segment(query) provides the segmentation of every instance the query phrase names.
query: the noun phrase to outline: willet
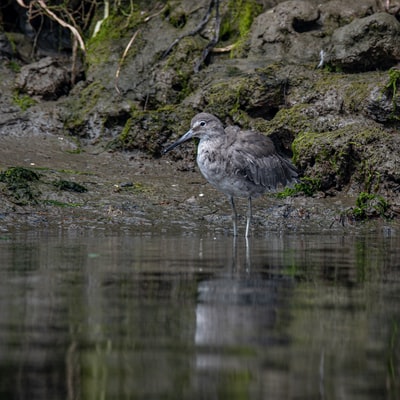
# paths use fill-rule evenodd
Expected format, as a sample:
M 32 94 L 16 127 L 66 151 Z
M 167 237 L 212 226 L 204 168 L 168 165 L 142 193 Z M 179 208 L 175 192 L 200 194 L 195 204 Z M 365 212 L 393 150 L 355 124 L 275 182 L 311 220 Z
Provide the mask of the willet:
M 248 207 L 246 229 L 246 237 L 249 236 L 250 226 L 252 215 L 252 199 L 266 192 L 274 192 L 280 186 L 290 185 L 297 181 L 298 172 L 291 162 L 279 154 L 270 138 L 255 131 L 242 131 L 238 126 L 228 126 L 226 129 L 218 118 L 208 113 L 199 113 L 191 121 L 190 130 L 175 142 L 163 150 L 164 154 L 192 138 L 200 139 L 197 151 L 197 163 L 201 172 L 206 179 L 210 183 L 229 198 L 233 213 L 233 234 L 237 237 L 237 215 L 234 197 L 244 197 L 248 199 Z

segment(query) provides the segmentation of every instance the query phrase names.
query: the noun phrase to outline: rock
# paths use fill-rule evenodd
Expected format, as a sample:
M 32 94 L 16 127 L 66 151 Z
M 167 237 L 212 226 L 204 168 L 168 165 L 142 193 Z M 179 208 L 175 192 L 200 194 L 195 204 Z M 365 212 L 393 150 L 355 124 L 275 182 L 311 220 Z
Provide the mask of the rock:
M 387 13 L 377 13 L 367 17 L 358 19 L 334 31 L 331 40 L 331 46 L 328 52 L 328 61 L 333 67 L 350 72 L 357 72 L 368 71 L 378 69 L 383 70 L 395 65 L 400 59 L 400 24 L 395 17 Z
M 336 114 L 340 114 L 343 110 L 344 105 L 344 101 L 343 97 L 337 89 L 332 88 L 322 95 L 315 103 L 315 107 L 319 115 L 325 115 L 333 113 Z
M 307 32 L 316 31 L 320 29 L 318 25 L 319 13 L 318 9 L 307 1 L 287 1 L 278 5 L 273 9 L 266 12 L 260 15 L 255 19 L 251 32 L 251 46 L 250 55 L 264 55 L 268 60 L 277 61 L 285 60 L 289 59 L 303 61 L 307 61 L 316 57 L 321 47 L 312 42 L 320 41 L 311 35 L 303 35 Z M 303 40 L 304 36 L 307 36 L 307 40 Z
M 0 30 L 0 57 L 6 56 L 7 58 L 13 55 L 13 52 L 12 47 L 9 40 L 5 34 L 5 33 Z
M 369 117 L 376 121 L 381 123 L 385 123 L 393 121 L 397 118 L 400 118 L 400 96 L 393 98 L 393 93 L 390 93 L 388 90 L 384 91 L 376 86 L 371 92 L 369 97 L 368 97 L 365 109 L 365 114 Z
M 28 64 L 36 61 L 35 57 L 34 44 L 32 39 L 21 33 L 15 32 L 7 32 L 7 37 L 12 45 L 13 52 L 13 56 L 23 61 L 23 63 Z
M 333 187 L 338 190 L 342 190 L 347 185 L 352 184 L 354 189 L 367 192 L 374 191 L 381 186 L 394 190 L 400 183 L 400 156 L 397 150 L 400 145 L 400 137 L 384 129 L 378 124 L 370 121 L 367 128 L 363 120 L 332 131 L 318 132 L 304 132 L 295 139 L 294 145 L 296 156 L 302 169 L 307 177 L 319 181 L 320 188 L 325 191 Z
M 58 59 L 50 57 L 46 57 L 36 62 L 23 66 L 16 78 L 15 83 L 15 87 L 21 92 L 26 93 L 31 96 L 38 96 L 46 100 L 54 100 L 69 92 L 71 83 L 70 80 L 70 74 L 65 65 Z
M 261 55 L 271 62 L 281 61 L 295 63 L 301 63 L 318 62 L 320 55 L 320 51 L 328 46 L 330 37 L 335 29 L 356 19 L 370 15 L 378 9 L 375 0 L 367 0 L 353 4 L 345 0 L 328 1 L 318 5 L 311 1 L 295 1 L 291 0 L 279 4 L 274 8 L 258 16 L 255 20 L 251 29 L 250 50 L 250 56 Z
M 320 16 L 320 21 L 324 28 L 325 32 L 332 34 L 334 30 L 350 23 L 355 19 L 369 16 L 379 11 L 378 3 L 374 0 L 366 0 L 355 2 L 350 2 L 347 0 L 333 0 L 320 5 L 319 4 Z

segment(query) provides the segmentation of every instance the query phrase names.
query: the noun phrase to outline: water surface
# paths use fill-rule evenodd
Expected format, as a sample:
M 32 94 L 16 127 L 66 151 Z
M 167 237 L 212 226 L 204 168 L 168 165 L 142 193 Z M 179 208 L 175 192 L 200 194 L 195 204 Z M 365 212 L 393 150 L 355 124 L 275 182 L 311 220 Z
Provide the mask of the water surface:
M 30 232 L 22 234 L 3 234 L 0 241 L 0 389 L 2 398 L 13 399 L 329 399 L 399 399 L 400 346 L 399 341 L 400 307 L 400 239 L 394 233 L 384 234 L 286 235 L 275 233 L 251 239 L 248 244 L 241 237 L 235 245 L 231 237 L 166 236 L 93 233 L 87 234 Z

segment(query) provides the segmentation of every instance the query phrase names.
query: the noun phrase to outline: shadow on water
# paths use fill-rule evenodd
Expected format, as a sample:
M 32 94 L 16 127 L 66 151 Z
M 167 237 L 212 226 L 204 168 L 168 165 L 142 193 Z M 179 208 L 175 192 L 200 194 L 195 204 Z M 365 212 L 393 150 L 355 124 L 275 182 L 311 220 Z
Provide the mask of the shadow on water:
M 271 235 L 246 241 L 240 238 L 236 242 L 230 237 L 98 236 L 52 235 L 40 233 L 2 237 L 0 243 L 0 391 L 3 398 L 14 399 L 132 399 L 186 398 L 191 399 L 315 399 L 399 399 L 400 250 L 400 240 L 397 236 L 365 235 Z

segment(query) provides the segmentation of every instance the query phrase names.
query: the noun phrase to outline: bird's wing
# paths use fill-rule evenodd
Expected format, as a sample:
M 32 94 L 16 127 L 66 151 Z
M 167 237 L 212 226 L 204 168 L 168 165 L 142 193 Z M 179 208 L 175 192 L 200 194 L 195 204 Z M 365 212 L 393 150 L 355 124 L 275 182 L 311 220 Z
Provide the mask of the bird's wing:
M 245 131 L 237 135 L 236 139 L 229 148 L 230 155 L 229 160 L 230 166 L 234 173 L 245 177 L 257 185 L 261 185 L 268 190 L 274 190 L 280 185 L 286 186 L 296 181 L 298 175 L 296 169 L 289 161 L 278 154 L 271 139 L 261 134 L 250 131 Z

